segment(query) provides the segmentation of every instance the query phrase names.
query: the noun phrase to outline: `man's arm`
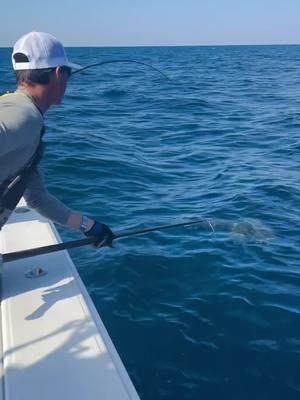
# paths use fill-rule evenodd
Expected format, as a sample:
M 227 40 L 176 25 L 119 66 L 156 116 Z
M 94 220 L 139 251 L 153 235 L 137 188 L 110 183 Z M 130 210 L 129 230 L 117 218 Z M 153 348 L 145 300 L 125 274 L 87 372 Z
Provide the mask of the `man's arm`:
M 72 210 L 66 206 L 54 196 L 50 194 L 45 185 L 43 176 L 40 169 L 35 169 L 32 173 L 25 192 L 24 197 L 29 207 L 36 209 L 39 213 L 54 222 L 72 229 L 79 229 L 82 223 L 82 214 Z M 86 231 L 90 229 L 94 223 L 93 219 L 88 219 L 87 227 Z
M 97 247 L 107 246 L 111 246 L 115 236 L 108 226 L 100 222 L 86 217 L 84 219 L 82 214 L 74 211 L 67 207 L 55 197 L 49 193 L 45 186 L 43 177 L 41 172 L 39 169 L 35 169 L 32 173 L 26 190 L 24 194 L 24 197 L 29 207 L 36 209 L 40 214 L 53 221 L 72 229 L 81 229 L 85 235 L 95 237 L 94 245 Z

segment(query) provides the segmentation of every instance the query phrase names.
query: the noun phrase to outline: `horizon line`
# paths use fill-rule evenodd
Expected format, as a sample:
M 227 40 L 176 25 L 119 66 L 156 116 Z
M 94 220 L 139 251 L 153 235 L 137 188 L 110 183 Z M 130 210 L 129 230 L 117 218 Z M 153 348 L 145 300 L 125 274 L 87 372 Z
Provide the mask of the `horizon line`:
M 169 44 L 160 44 L 162 45 L 155 44 L 151 45 L 147 44 L 143 45 L 64 45 L 65 48 L 80 48 L 84 47 L 89 48 L 135 48 L 152 47 L 150 48 L 157 47 L 231 47 L 254 46 L 299 46 L 300 43 L 246 43 L 244 44 L 181 44 L 175 45 Z M 13 48 L 13 46 L 4 46 L 0 45 L 0 48 L 9 49 Z

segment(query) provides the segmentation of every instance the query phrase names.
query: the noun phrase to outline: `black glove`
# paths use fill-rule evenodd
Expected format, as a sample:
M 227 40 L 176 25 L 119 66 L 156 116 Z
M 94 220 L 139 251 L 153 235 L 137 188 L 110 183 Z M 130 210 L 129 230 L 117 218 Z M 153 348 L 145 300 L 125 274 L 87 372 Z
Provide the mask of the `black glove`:
M 95 221 L 94 225 L 86 232 L 84 232 L 85 235 L 89 237 L 95 237 L 95 240 L 94 245 L 97 247 L 102 247 L 107 246 L 112 247 L 112 243 L 115 237 L 114 233 L 111 230 L 108 226 L 99 222 Z

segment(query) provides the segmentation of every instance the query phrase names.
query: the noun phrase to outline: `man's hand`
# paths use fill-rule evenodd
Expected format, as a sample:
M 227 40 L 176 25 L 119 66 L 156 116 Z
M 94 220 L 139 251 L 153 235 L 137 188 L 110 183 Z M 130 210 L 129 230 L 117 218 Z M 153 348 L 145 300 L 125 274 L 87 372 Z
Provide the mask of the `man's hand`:
M 97 248 L 102 247 L 107 246 L 112 247 L 112 243 L 115 237 L 114 233 L 111 230 L 108 226 L 99 222 L 95 221 L 93 225 L 88 231 L 84 232 L 85 235 L 89 237 L 95 237 L 95 241 L 94 244 Z

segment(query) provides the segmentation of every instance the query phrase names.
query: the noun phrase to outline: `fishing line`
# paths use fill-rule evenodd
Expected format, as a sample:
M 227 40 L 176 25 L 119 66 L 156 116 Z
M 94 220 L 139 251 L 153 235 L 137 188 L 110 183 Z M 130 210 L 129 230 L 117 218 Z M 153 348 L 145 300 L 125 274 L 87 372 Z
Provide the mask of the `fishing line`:
M 71 74 L 72 75 L 79 73 L 91 68 L 104 65 L 106 64 L 119 63 L 133 63 L 141 65 L 146 66 L 157 72 L 163 76 L 166 79 L 170 81 L 171 81 L 171 78 L 170 78 L 163 72 L 157 68 L 147 63 L 139 61 L 127 59 L 120 59 L 116 60 L 110 60 L 96 63 L 88 65 L 78 70 L 73 71 Z

